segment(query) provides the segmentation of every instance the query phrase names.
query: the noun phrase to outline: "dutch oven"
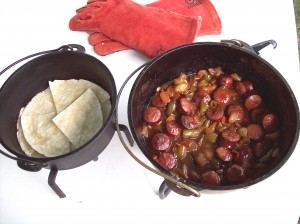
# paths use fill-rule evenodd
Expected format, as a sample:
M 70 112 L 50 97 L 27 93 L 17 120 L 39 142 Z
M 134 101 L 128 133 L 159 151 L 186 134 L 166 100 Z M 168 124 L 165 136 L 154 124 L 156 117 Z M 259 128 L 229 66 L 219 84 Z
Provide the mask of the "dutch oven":
M 72 44 L 63 46 L 57 49 L 38 53 L 23 58 L 9 66 L 0 73 L 2 74 L 16 64 L 31 57 L 38 56 L 28 62 L 13 72 L 0 89 L 0 143 L 11 153 L 16 156 L 12 156 L 2 151 L 0 152 L 12 159 L 16 160 L 19 167 L 28 171 L 38 171 L 44 168 L 51 170 L 48 181 L 49 184 L 60 197 L 65 197 L 65 195 L 55 183 L 55 178 L 58 170 L 64 170 L 78 167 L 92 160 L 96 160 L 99 154 L 104 150 L 111 140 L 115 132 L 115 112 L 117 91 L 114 79 L 108 68 L 100 61 L 94 57 L 84 53 L 85 49 L 81 46 Z M 48 87 L 48 81 L 52 81 L 56 79 L 84 79 L 99 85 L 109 93 L 112 107 L 107 119 L 103 124 L 102 128 L 96 133 L 96 135 L 85 144 L 71 152 L 60 156 L 44 158 L 35 158 L 29 157 L 22 151 L 17 138 L 17 128 L 16 124 L 21 107 L 22 109 L 35 95 Z
M 194 43 L 177 47 L 166 52 L 147 63 L 138 75 L 131 89 L 128 104 L 128 118 L 131 131 L 134 138 L 138 146 L 142 152 L 153 165 L 159 170 L 156 173 L 166 178 L 160 189 L 160 197 L 163 198 L 172 190 L 180 194 L 185 195 L 195 194 L 199 196 L 198 192 L 205 189 L 214 190 L 225 190 L 243 188 L 253 185 L 271 176 L 282 167 L 291 155 L 297 143 L 299 134 L 299 108 L 292 90 L 287 82 L 281 74 L 270 64 L 258 55 L 259 50 L 270 44 L 276 47 L 276 42 L 272 40 L 267 41 L 251 46 L 239 40 L 231 40 L 218 43 L 212 42 L 208 42 Z M 244 78 L 250 80 L 267 103 L 267 106 L 278 115 L 281 121 L 280 130 L 289 130 L 287 131 L 281 131 L 281 135 L 278 143 L 281 151 L 282 155 L 273 166 L 271 170 L 262 176 L 246 183 L 227 186 L 209 186 L 194 182 L 177 176 L 170 171 L 165 170 L 159 163 L 154 160 L 147 149 L 145 141 L 141 129 L 143 121 L 143 112 L 149 104 L 151 97 L 159 86 L 174 79 L 182 72 L 186 74 L 196 73 L 201 69 L 207 69 L 214 67 L 221 67 L 224 72 L 228 74 L 235 72 Z M 146 164 L 145 168 L 150 168 Z M 137 69 L 134 73 L 140 70 Z

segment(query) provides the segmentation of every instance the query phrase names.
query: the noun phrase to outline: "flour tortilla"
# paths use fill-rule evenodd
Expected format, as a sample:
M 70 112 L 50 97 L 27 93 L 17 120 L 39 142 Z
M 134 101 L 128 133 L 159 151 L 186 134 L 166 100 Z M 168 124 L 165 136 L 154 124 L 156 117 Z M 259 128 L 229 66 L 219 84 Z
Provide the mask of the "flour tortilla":
M 110 97 L 109 95 L 104 89 L 97 85 L 89 81 L 80 79 L 80 80 L 71 79 L 69 80 L 54 80 L 52 83 L 50 80 L 49 84 L 56 108 L 58 114 L 66 108 L 83 94 L 87 89 L 91 89 L 96 95 L 100 103 L 101 104 L 108 100 Z
M 111 103 L 110 100 L 109 100 L 105 101 L 105 102 L 101 104 L 101 107 L 103 115 L 103 123 L 105 122 L 108 117 L 109 114 L 112 106 L 111 107 Z
M 87 142 L 99 131 L 102 126 L 103 122 L 103 117 L 100 103 L 95 93 L 90 89 L 88 89 L 76 100 L 69 106 L 55 117 L 54 116 L 53 121 L 57 126 L 65 135 L 76 148 L 80 147 Z
M 49 157 L 58 156 L 70 152 L 71 146 L 70 142 L 66 137 L 57 127 L 53 122 L 52 119 L 56 114 L 56 112 L 46 114 L 22 115 L 21 118 L 21 124 L 24 135 L 25 138 L 31 147 L 39 153 Z
M 24 109 L 22 114 L 25 115 L 45 114 L 56 112 L 56 110 L 52 96 L 49 86 L 48 88 L 34 96 Z
M 20 114 L 18 118 L 17 125 L 17 137 L 20 144 L 21 148 L 27 156 L 31 157 L 40 158 L 44 158 L 45 156 L 39 153 L 32 148 L 25 138 L 22 127 L 21 122 L 21 116 L 24 110 L 24 108 L 22 108 L 20 112 Z

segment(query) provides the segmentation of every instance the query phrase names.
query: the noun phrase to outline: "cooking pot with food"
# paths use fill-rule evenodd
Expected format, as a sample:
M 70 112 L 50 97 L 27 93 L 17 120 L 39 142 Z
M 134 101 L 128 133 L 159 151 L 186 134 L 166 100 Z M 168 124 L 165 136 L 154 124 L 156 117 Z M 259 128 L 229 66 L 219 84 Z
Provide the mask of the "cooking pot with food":
M 82 165 L 92 160 L 96 160 L 99 154 L 104 150 L 111 140 L 115 131 L 115 113 L 116 97 L 117 93 L 114 79 L 110 71 L 102 62 L 95 58 L 84 53 L 85 49 L 79 45 L 66 45 L 57 49 L 43 52 L 28 56 L 7 67 L 1 74 L 19 62 L 34 56 L 38 56 L 20 67 L 8 78 L 1 88 L 0 93 L 0 143 L 15 157 L 1 151 L 1 153 L 13 159 L 17 160 L 19 167 L 28 171 L 38 171 L 43 168 L 51 169 L 48 182 L 60 197 L 64 197 L 64 194 L 55 183 L 55 178 L 58 170 L 64 170 L 74 168 Z M 80 80 L 80 79 L 98 86 L 104 89 L 109 96 L 110 111 L 108 112 L 100 130 L 99 130 L 86 142 L 82 145 L 66 153 L 49 157 L 43 156 L 40 158 L 26 155 L 20 145 L 17 133 L 18 131 L 17 124 L 19 115 L 21 108 L 25 107 L 32 98 L 42 91 L 48 88 L 50 81 L 59 80 Z M 43 101 L 40 105 L 45 105 L 47 101 Z M 62 89 L 63 93 L 67 89 Z M 65 121 L 64 116 L 61 121 Z
M 188 44 L 171 50 L 156 58 L 147 64 L 139 74 L 132 87 L 128 103 L 128 115 L 129 123 L 133 136 L 142 152 L 158 170 L 159 174 L 165 178 L 160 190 L 162 199 L 171 190 L 183 195 L 190 195 L 203 189 L 218 190 L 224 190 L 248 187 L 261 181 L 272 175 L 281 168 L 291 155 L 298 141 L 299 129 L 299 109 L 294 94 L 283 76 L 271 65 L 257 54 L 259 50 L 270 44 L 276 45 L 274 41 L 267 41 L 251 47 L 242 41 L 232 40 L 219 43 L 208 42 Z M 197 88 L 205 82 L 211 82 L 208 76 L 200 83 L 202 75 L 200 71 L 209 73 L 213 75 L 222 69 L 222 75 L 230 74 L 230 83 L 234 79 L 238 85 L 240 80 L 247 80 L 244 85 L 251 83 L 251 94 L 250 99 L 242 100 L 242 107 L 250 113 L 260 106 L 262 98 L 265 105 L 272 113 L 265 118 L 265 130 L 261 129 L 258 124 L 248 124 L 248 136 L 251 140 L 247 148 L 251 155 L 259 157 L 251 148 L 262 139 L 271 137 L 263 135 L 263 131 L 267 132 L 272 129 L 270 123 L 278 128 L 278 133 L 271 136 L 277 139 L 273 149 L 267 151 L 268 159 L 272 158 L 268 171 L 244 180 L 230 182 L 230 178 L 222 182 L 214 176 L 218 173 L 210 169 L 206 174 L 203 170 L 212 168 L 212 164 L 200 167 L 202 159 L 197 158 L 190 153 L 189 161 L 195 169 L 176 167 L 173 156 L 178 161 L 183 157 L 181 153 L 180 142 L 175 142 L 181 130 L 186 129 L 184 136 L 178 138 L 189 139 L 190 129 L 198 129 L 193 126 L 192 105 L 201 106 L 194 102 L 191 91 L 176 97 L 176 114 L 180 113 L 181 118 L 169 116 L 168 108 L 173 108 L 169 99 L 168 86 L 180 89 L 181 80 L 186 75 L 197 74 L 192 80 L 195 84 L 195 79 L 200 79 L 196 83 Z M 243 174 L 245 168 L 238 165 L 231 166 L 227 165 L 232 161 L 233 148 L 227 143 L 240 141 L 241 137 L 235 133 L 239 127 L 232 128 L 231 122 L 225 121 L 221 124 L 222 117 L 230 111 L 238 112 L 240 101 L 236 101 L 230 110 L 224 97 L 227 93 L 222 93 L 229 85 L 226 79 L 212 78 L 216 81 L 210 85 L 211 91 L 216 95 L 210 95 L 217 104 L 203 109 L 208 110 L 205 115 L 206 118 L 215 129 L 218 122 L 226 128 L 231 126 L 228 130 L 221 132 L 220 136 L 209 136 L 219 138 L 212 140 L 222 141 L 220 149 L 216 150 L 216 146 L 212 147 L 210 159 L 215 159 L 225 168 L 218 171 L 221 176 L 227 172 L 233 172 L 231 176 Z M 145 132 L 145 126 L 153 137 L 149 140 Z M 197 174 L 191 175 L 200 169 L 199 181 L 195 181 Z M 157 125 L 163 117 L 163 128 Z M 237 92 L 242 89 L 236 87 L 233 94 L 238 95 Z M 159 129 L 158 134 L 153 135 L 153 129 Z M 215 109 L 219 106 L 226 104 L 223 108 Z M 200 117 L 195 125 L 202 122 Z M 155 156 L 151 151 L 159 152 Z M 202 100 L 204 103 L 206 97 L 202 96 Z M 261 162 L 255 166 L 265 165 Z M 235 113 L 237 121 L 239 113 Z M 171 86 L 174 82 L 179 85 Z M 262 157 L 256 159 L 263 161 Z M 198 138 L 196 143 L 200 144 Z M 159 157 L 162 153 L 163 157 Z

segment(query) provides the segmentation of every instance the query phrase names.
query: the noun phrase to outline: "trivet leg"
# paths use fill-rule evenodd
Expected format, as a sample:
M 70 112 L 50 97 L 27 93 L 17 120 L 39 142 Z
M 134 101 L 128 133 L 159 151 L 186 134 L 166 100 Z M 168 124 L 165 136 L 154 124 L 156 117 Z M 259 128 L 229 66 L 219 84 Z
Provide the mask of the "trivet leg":
M 55 182 L 56 176 L 58 172 L 59 171 L 55 170 L 51 169 L 51 170 L 48 177 L 48 183 L 49 185 L 60 198 L 64 198 L 67 196 L 64 193 L 58 186 Z
M 166 180 L 164 180 L 160 186 L 159 189 L 159 197 L 160 199 L 164 199 L 168 196 L 171 191 L 171 190 L 167 185 Z

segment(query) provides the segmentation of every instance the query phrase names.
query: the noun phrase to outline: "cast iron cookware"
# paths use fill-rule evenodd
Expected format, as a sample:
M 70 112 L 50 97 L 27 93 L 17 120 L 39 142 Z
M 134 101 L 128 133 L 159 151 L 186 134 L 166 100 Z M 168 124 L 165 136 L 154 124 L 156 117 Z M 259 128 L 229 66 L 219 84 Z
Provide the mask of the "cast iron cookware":
M 96 159 L 99 154 L 104 150 L 111 140 L 115 131 L 115 113 L 116 97 L 117 93 L 114 79 L 110 71 L 102 62 L 95 58 L 84 53 L 85 50 L 81 45 L 65 45 L 60 48 L 31 55 L 20 60 L 3 70 L 2 73 L 14 65 L 21 61 L 40 54 L 44 55 L 36 57 L 19 68 L 10 76 L 0 89 L 0 142 L 8 151 L 17 157 L 8 156 L 18 161 L 19 167 L 29 171 L 38 171 L 42 168 L 46 168 L 51 170 L 49 177 L 49 184 L 61 198 L 65 196 L 55 183 L 55 177 L 58 170 L 64 170 L 74 168 Z M 22 109 L 35 95 L 48 87 L 48 81 L 52 81 L 56 79 L 66 80 L 69 79 L 84 79 L 99 85 L 109 93 L 112 107 L 108 117 L 101 128 L 94 137 L 81 147 L 69 153 L 60 156 L 44 158 L 34 158 L 26 156 L 20 147 L 17 137 L 17 128 L 16 124 L 21 107 Z M 8 155 L 1 151 L 3 154 Z
M 219 43 L 209 42 L 195 43 L 182 46 L 171 50 L 156 58 L 145 66 L 139 74 L 132 87 L 128 103 L 128 115 L 129 123 L 133 136 L 142 152 L 160 172 L 175 179 L 180 183 L 184 183 L 192 188 L 200 191 L 204 189 L 217 190 L 226 190 L 231 189 L 244 188 L 257 183 L 265 179 L 273 174 L 282 167 L 291 155 L 297 143 L 299 132 L 299 109 L 294 95 L 286 80 L 283 77 L 275 68 L 257 54 L 259 50 L 271 43 L 275 46 L 276 42 L 271 40 L 256 45 L 252 48 L 247 44 L 241 41 L 234 40 Z M 250 80 L 261 95 L 270 109 L 279 115 L 281 121 L 280 126 L 281 134 L 279 142 L 280 152 L 281 157 L 275 160 L 272 170 L 260 177 L 249 182 L 241 184 L 229 186 L 208 186 L 178 177 L 166 170 L 153 159 L 146 147 L 145 140 L 141 132 L 141 125 L 143 121 L 142 115 L 157 87 L 172 80 L 182 72 L 187 74 L 197 72 L 201 69 L 207 69 L 212 67 L 220 67 L 228 74 L 235 72 L 244 78 Z M 182 195 L 189 195 L 190 193 L 169 181 L 164 181 L 160 188 L 167 193 L 170 189 Z

